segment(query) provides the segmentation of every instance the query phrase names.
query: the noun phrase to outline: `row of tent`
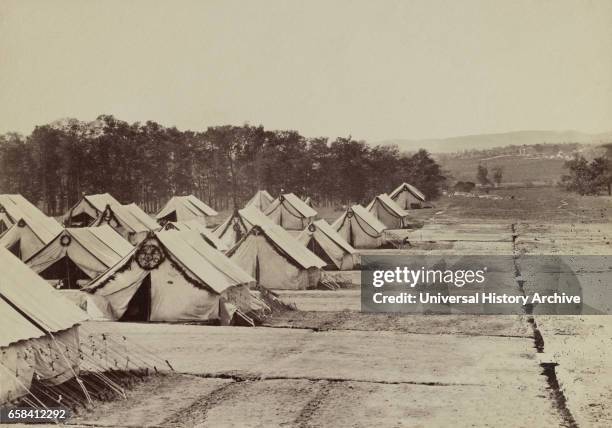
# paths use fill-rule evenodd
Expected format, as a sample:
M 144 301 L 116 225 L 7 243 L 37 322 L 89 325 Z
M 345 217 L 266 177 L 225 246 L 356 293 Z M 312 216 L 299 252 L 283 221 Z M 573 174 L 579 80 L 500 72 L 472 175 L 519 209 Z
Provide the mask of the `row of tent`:
M 102 219 L 109 207 L 123 206 L 111 195 L 105 192 L 104 194 L 84 195 L 63 217 L 63 224 L 69 227 L 84 227 L 94 225 Z M 206 224 L 206 218 L 214 217 L 218 215 L 216 211 L 194 196 L 190 195 L 187 196 L 173 196 L 155 217 L 156 222 L 162 224 L 169 222 L 196 220 Z M 127 219 L 122 220 L 131 223 L 135 220 L 144 222 L 145 226 L 151 226 L 152 219 L 148 215 L 142 216 L 143 212 L 134 204 L 124 206 L 129 212 L 124 215 Z M 143 229 L 134 223 L 134 230 Z M 153 228 L 157 227 L 156 223 Z
M 34 383 L 48 387 L 60 385 L 70 379 L 79 378 L 83 355 L 79 335 L 79 325 L 88 318 L 134 321 L 217 321 L 222 324 L 250 321 L 249 314 L 269 310 L 253 289 L 257 282 L 271 288 L 308 288 L 317 284 L 324 268 L 352 270 L 357 262 L 355 249 L 348 241 L 359 246 L 378 246 L 385 226 L 370 212 L 387 210 L 390 202 L 385 198 L 376 198 L 368 209 L 357 205 L 351 207 L 331 226 L 324 220 L 315 220 L 316 213 L 308 202 L 289 194 L 275 200 L 264 190 L 213 231 L 205 227 L 196 208 L 199 204 L 190 198 L 173 202 L 175 208 L 160 212 L 164 225 L 162 229 L 133 205 L 121 205 L 108 195 L 88 196 L 70 211 L 68 225 L 85 227 L 63 227 L 19 195 L 0 195 L 0 325 L 11 327 L 0 329 L 0 406 L 30 394 Z M 48 278 L 57 276 L 83 291 L 70 302 L 36 273 Z M 301 230 L 293 236 L 281 226 Z M 74 301 L 89 313 L 82 311 Z
M 172 303 L 169 297 L 176 293 L 162 291 L 173 289 L 184 299 L 180 286 L 167 287 L 176 284 L 198 284 L 201 289 L 214 296 L 223 296 L 217 291 L 228 284 L 220 280 L 224 275 L 234 279 L 234 286 L 258 283 L 270 288 L 302 289 L 316 286 L 320 279 L 322 269 L 351 270 L 356 268 L 358 260 L 355 248 L 376 248 L 382 244 L 383 232 L 387 227 L 370 212 L 388 213 L 389 207 L 398 210 L 389 197 L 381 196 L 374 199 L 367 209 L 359 205 L 350 206 L 331 226 L 324 220 L 313 220 L 317 213 L 309 205 L 292 194 L 283 195 L 274 201 L 266 191 L 257 193 L 244 209 L 237 210 L 223 223 L 212 231 L 196 218 L 185 221 L 167 221 L 161 231 L 159 226 L 140 231 L 140 235 L 125 233 L 128 218 L 132 221 L 139 216 L 128 213 L 126 206 L 108 205 L 98 213 L 92 227 L 64 228 L 40 212 L 36 227 L 29 227 L 35 215 L 24 216 L 0 238 L 0 243 L 22 258 L 30 268 L 59 288 L 82 289 L 104 297 L 94 305 L 103 317 L 118 319 L 181 320 L 209 318 L 217 319 L 224 313 L 234 313 L 225 306 L 214 303 L 215 310 L 194 309 L 189 305 L 220 298 L 187 299 L 189 308 Z M 245 312 L 261 308 L 261 304 L 244 294 L 242 304 L 231 303 L 236 309 Z M 143 268 L 138 277 L 133 277 L 138 270 L 133 263 L 147 259 L 159 261 L 150 269 Z M 139 308 L 144 301 L 150 303 L 143 316 L 128 308 L 132 299 Z M 230 272 L 233 265 L 250 277 L 251 281 L 239 282 L 240 275 Z M 288 217 L 287 227 L 295 227 L 300 232 L 293 236 L 281 225 Z M 32 237 L 36 237 L 38 250 L 30 252 L 27 243 Z M 201 248 L 210 248 L 209 253 L 221 256 L 205 262 L 207 253 Z M 196 274 L 190 266 L 206 266 L 206 270 Z M 41 224 L 48 229 L 44 238 L 38 229 Z M 273 215 L 265 215 L 257 208 L 266 206 L 265 210 Z M 15 242 L 20 242 L 22 250 L 14 251 Z M 106 286 L 115 282 L 122 291 Z M 118 295 L 127 296 L 119 305 Z M 189 241 L 188 248 L 177 243 Z M 229 258 L 231 263 L 220 263 Z M 302 222 L 309 222 L 301 229 Z M 127 271 L 131 275 L 120 275 Z M 107 290 L 114 290 L 107 296 Z

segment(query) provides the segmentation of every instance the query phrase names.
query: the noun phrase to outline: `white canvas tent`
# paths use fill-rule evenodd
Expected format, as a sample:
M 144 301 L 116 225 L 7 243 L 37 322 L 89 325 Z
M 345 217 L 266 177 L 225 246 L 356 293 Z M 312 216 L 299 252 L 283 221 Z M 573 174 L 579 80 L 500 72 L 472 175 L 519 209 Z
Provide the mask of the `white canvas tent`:
M 28 217 L 35 220 L 42 221 L 41 219 L 48 218 L 40 209 L 30 202 L 20 194 L 0 194 L 0 234 L 7 230 L 21 218 Z
M 389 229 L 400 229 L 409 227 L 409 213 L 392 200 L 385 192 L 375 197 L 366 208 L 369 212 Z
M 161 230 L 161 226 L 155 222 L 152 218 L 136 205 L 134 203 L 127 205 L 107 205 L 103 212 L 101 212 L 91 225 L 93 227 L 104 225 L 108 225 L 133 245 L 139 244 L 151 231 Z
M 162 231 L 174 230 L 194 233 L 199 235 L 210 245 L 214 248 L 225 253 L 231 247 L 222 241 L 209 229 L 203 224 L 196 220 L 189 220 L 182 222 L 167 222 Z
M 71 303 L 55 293 L 48 285 L 17 258 L 4 249 L 0 247 L 0 326 L 0 402 L 0 406 L 13 401 L 27 394 L 35 377 L 39 383 L 51 386 L 60 384 L 79 374 L 79 353 L 78 324 L 87 319 L 86 314 Z
M 190 232 L 167 231 L 152 233 L 117 264 L 87 287 L 85 291 L 104 297 L 108 302 L 112 312 L 110 316 L 113 320 L 126 321 L 218 321 L 225 325 L 230 323 L 237 309 L 245 313 L 260 309 L 261 303 L 252 297 L 248 287 L 254 284 L 254 279 L 233 263 L 224 255 Z
M 165 224 L 167 222 L 179 222 L 196 219 L 204 224 L 207 222 L 207 217 L 213 217 L 219 215 L 216 211 L 197 198 L 193 195 L 186 196 L 173 196 L 156 216 L 156 220 L 161 224 Z
M 424 194 L 414 186 L 408 183 L 404 183 L 399 186 L 389 195 L 391 199 L 395 201 L 400 207 L 406 210 L 411 209 L 415 209 L 422 208 L 424 203 L 426 202 L 426 198 Z
M 227 254 L 233 261 L 256 279 L 258 283 L 267 288 L 276 289 L 302 289 L 313 288 L 318 284 L 321 277 L 321 269 L 327 264 L 310 251 L 286 231 L 277 225 L 264 224 L 253 226 Z
M 332 228 L 338 232 L 349 244 L 356 248 L 379 248 L 383 243 L 383 232 L 387 227 L 368 212 L 365 208 L 360 205 L 354 205 L 349 208 L 332 224 Z
M 274 223 L 288 230 L 303 230 L 310 222 L 315 220 L 317 212 L 306 204 L 305 202 L 292 193 L 283 194 L 273 201 L 270 205 L 264 212 Z
M 56 237 L 63 229 L 59 223 L 52 218 L 44 216 L 38 216 L 38 218 L 33 218 L 23 215 L 17 222 L 0 237 L 0 246 L 7 249 L 21 259 L 26 260 Z
M 264 212 L 275 199 L 265 190 L 260 190 L 245 204 L 245 208 L 252 206 L 258 209 L 263 212 Z
M 258 225 L 276 226 L 273 222 L 259 210 L 255 206 L 251 205 L 239 210 L 235 210 L 232 215 L 214 230 L 215 234 L 223 244 L 229 248 L 233 247 L 253 226 Z
M 107 205 L 121 205 L 113 196 L 107 193 L 99 194 L 85 195 L 63 216 L 63 222 L 66 227 L 85 227 L 90 225 L 100 214 L 105 209 Z
M 309 196 L 304 199 L 304 203 L 308 206 L 314 209 L 315 207 L 315 205 L 310 196 Z
M 33 270 L 44 278 L 55 283 L 60 288 L 80 288 L 109 269 L 134 249 L 128 242 L 107 225 L 102 227 L 74 228 L 68 228 L 63 230 L 50 242 L 36 253 L 26 260 L 26 264 Z
M 325 270 L 353 270 L 357 264 L 357 253 L 354 248 L 335 231 L 325 220 L 321 219 L 310 224 L 305 230 L 301 232 L 297 239 L 313 253 L 326 262 Z

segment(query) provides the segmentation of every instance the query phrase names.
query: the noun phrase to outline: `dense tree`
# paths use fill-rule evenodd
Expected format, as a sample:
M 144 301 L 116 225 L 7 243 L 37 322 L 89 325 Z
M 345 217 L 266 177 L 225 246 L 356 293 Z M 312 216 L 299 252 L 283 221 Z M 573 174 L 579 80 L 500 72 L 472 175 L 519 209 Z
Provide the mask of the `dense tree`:
M 482 186 L 488 185 L 491 183 L 489 178 L 488 177 L 488 169 L 485 165 L 479 164 L 477 167 L 476 179 Z
M 109 115 L 104 115 L 89 123 L 71 119 L 38 126 L 27 138 L 13 133 L 0 135 L 0 193 L 20 193 L 39 204 L 52 216 L 62 213 L 84 194 L 108 192 L 124 203 L 136 202 L 149 212 L 156 212 L 171 196 L 191 193 L 218 209 L 240 206 L 258 189 L 266 189 L 275 195 L 282 191 L 310 197 L 322 204 L 365 203 L 376 194 L 390 191 L 399 183 L 406 181 L 416 185 L 431 199 L 438 197 L 445 179 L 439 166 L 424 149 L 414 154 L 401 153 L 396 146 L 372 146 L 347 136 L 330 141 L 326 138 L 306 138 L 293 130 L 266 130 L 261 126 L 213 126 L 203 132 L 181 131 L 173 127 L 167 128 L 153 121 L 131 124 Z
M 493 180 L 495 184 L 499 186 L 501 184 L 503 177 L 503 167 L 501 166 L 496 166 L 495 168 L 494 166 L 492 170 L 493 174 Z
M 567 190 L 574 191 L 582 195 L 595 195 L 600 193 L 605 188 L 610 195 L 610 188 L 612 181 L 612 170 L 610 160 L 604 156 L 593 159 L 590 163 L 582 156 L 576 156 L 575 158 L 565 163 L 565 168 L 569 170 L 569 174 L 562 176 L 562 182 Z

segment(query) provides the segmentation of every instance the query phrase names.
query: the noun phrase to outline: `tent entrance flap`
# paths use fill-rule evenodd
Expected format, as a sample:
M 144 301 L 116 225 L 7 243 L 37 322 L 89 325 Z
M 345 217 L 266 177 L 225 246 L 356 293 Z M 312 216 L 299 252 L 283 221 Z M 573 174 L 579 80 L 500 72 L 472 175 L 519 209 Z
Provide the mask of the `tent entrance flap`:
M 18 258 L 21 259 L 21 241 L 19 238 L 17 241 L 7 248 L 8 250 Z
M 165 222 L 177 222 L 177 213 L 176 211 L 177 210 L 173 211 L 167 215 L 160 219 L 160 221 Z
M 40 274 L 44 279 L 51 280 L 59 280 L 59 289 L 80 289 L 81 287 L 78 283 L 79 280 L 91 280 L 69 257 L 64 256 L 42 271 Z
M 70 218 L 68 225 L 70 226 L 77 227 L 85 227 L 92 223 L 95 219 L 87 213 L 86 212 L 82 212 Z
M 149 273 L 143 280 L 140 286 L 129 302 L 126 310 L 123 315 L 118 321 L 149 321 L 151 312 L 151 276 Z
M 326 264 L 325 268 L 328 270 L 332 269 L 337 270 L 338 268 L 335 263 L 327 253 L 315 239 L 311 238 L 307 246 L 308 249 L 324 261 Z

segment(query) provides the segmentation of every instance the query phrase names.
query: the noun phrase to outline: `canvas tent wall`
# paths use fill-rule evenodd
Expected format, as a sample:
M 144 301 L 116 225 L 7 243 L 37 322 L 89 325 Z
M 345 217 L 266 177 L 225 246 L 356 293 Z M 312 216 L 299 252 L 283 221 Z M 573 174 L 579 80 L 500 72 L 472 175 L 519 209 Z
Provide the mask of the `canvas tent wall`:
M 190 221 L 178 222 L 167 222 L 162 231 L 170 231 L 174 230 L 178 231 L 189 232 L 200 235 L 202 239 L 214 248 L 225 253 L 231 247 L 222 241 L 208 228 L 197 220 L 188 220 Z
M 400 229 L 409 227 L 410 224 L 409 213 L 394 202 L 388 195 L 383 193 L 375 197 L 366 208 L 369 212 L 389 229 Z
M 87 318 L 86 314 L 71 303 L 54 293 L 48 285 L 17 258 L 1 247 L 0 252 L 0 270 L 2 274 L 0 282 L 0 357 L 0 406 L 13 401 L 27 394 L 34 378 L 46 385 L 57 385 L 70 379 L 79 373 L 78 334 L 78 325 Z
M 354 205 L 349 208 L 332 224 L 332 228 L 351 245 L 356 248 L 379 248 L 383 243 L 383 232 L 387 227 L 368 212 L 365 208 L 360 205 Z
M 206 224 L 208 217 L 213 217 L 219 215 L 216 211 L 197 198 L 193 195 L 186 196 L 173 196 L 156 216 L 156 220 L 161 224 L 165 224 L 167 222 L 180 222 L 194 219 Z
M 321 219 L 310 224 L 296 239 L 307 247 L 313 253 L 326 262 L 325 270 L 353 270 L 357 264 L 357 253 L 354 248 L 335 231 L 325 220 Z
M 303 230 L 310 222 L 315 220 L 317 212 L 306 204 L 302 200 L 292 193 L 283 194 L 273 201 L 270 205 L 264 212 L 274 223 L 288 230 Z
M 113 196 L 107 193 L 101 194 L 84 195 L 63 217 L 63 222 L 66 227 L 85 227 L 90 225 L 100 214 L 105 209 L 107 205 L 121 205 Z
M 52 282 L 59 288 L 66 288 L 73 289 L 82 287 L 117 263 L 130 252 L 134 249 L 128 242 L 107 225 L 102 227 L 74 228 L 66 228 L 43 248 L 26 260 L 26 264 L 34 271 L 47 280 Z
M 58 222 L 52 218 L 44 216 L 37 219 L 32 218 L 24 215 L 9 229 L 0 237 L 0 246 L 7 249 L 19 258 L 23 260 L 27 259 L 46 245 L 60 233 L 63 229 Z
M 259 210 L 252 205 L 236 211 L 214 230 L 215 234 L 223 244 L 229 248 L 233 247 L 253 226 L 257 225 L 261 226 L 265 225 L 269 227 L 275 226 L 271 219 L 266 216 Z
M 408 183 L 404 183 L 399 186 L 389 195 L 391 199 L 395 201 L 400 207 L 406 210 L 422 208 L 424 203 L 426 202 L 426 198 L 424 194 L 414 186 Z
M 152 218 L 136 205 L 133 203 L 128 205 L 107 205 L 103 212 L 102 211 L 90 226 L 96 227 L 106 224 L 112 228 L 133 245 L 135 245 L 142 241 L 150 232 L 160 230 L 161 226 L 155 222 Z
M 249 286 L 254 284 L 254 279 L 233 263 L 224 255 L 190 232 L 166 231 L 152 233 L 120 262 L 86 288 L 86 291 L 105 298 L 112 309 L 112 318 L 121 321 L 219 321 L 223 324 L 229 324 L 236 310 L 247 312 L 259 309 L 259 303 L 250 295 Z
M 245 208 L 252 206 L 263 212 L 264 212 L 275 199 L 265 190 L 260 190 L 245 204 Z
M 48 218 L 44 213 L 20 194 L 0 194 L 0 235 L 7 230 L 21 218 L 28 217 L 38 221 Z
M 310 251 L 286 231 L 279 226 L 275 225 L 254 225 L 227 254 L 237 264 L 256 279 L 258 283 L 268 288 L 277 289 L 301 289 L 314 288 L 319 282 L 321 275 L 321 269 L 327 264 Z

